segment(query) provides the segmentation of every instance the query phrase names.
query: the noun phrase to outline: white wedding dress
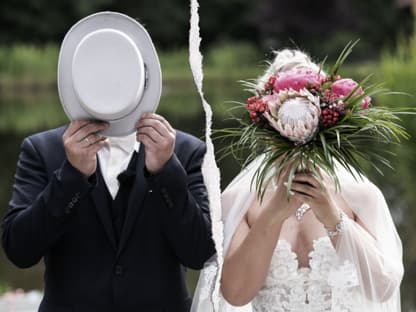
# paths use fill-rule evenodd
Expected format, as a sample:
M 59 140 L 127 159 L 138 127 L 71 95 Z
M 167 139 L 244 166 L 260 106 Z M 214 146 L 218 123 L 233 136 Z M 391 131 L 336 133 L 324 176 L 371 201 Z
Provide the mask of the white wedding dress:
M 288 242 L 284 240 L 279 240 L 275 249 L 264 285 L 253 300 L 244 307 L 235 307 L 226 302 L 220 291 L 220 279 L 223 261 L 214 258 L 207 262 L 200 275 L 192 306 L 191 312 L 366 312 L 400 312 L 400 284 L 403 276 L 402 245 L 383 195 L 377 187 L 364 177 L 357 181 L 346 168 L 338 167 L 337 172 L 341 186 L 341 194 L 361 224 L 347 217 L 344 218 L 344 229 L 338 238 L 335 248 L 328 237 L 322 237 L 314 241 L 312 250 L 309 254 L 309 267 L 299 267 L 297 256 Z M 250 186 L 250 182 L 256 169 L 261 162 L 261 158 L 258 158 L 239 174 L 227 187 L 222 195 L 222 217 L 224 232 L 223 250 L 225 255 L 235 230 L 255 198 L 255 193 Z
M 279 240 L 273 255 L 267 277 L 264 285 L 252 302 L 253 310 L 257 312 L 325 312 L 333 311 L 353 312 L 353 303 L 354 289 L 358 284 L 357 273 L 352 264 L 348 262 L 340 263 L 333 245 L 328 237 L 322 237 L 313 242 L 313 249 L 309 255 L 309 267 L 299 268 L 297 256 L 292 250 L 291 246 L 286 240 Z

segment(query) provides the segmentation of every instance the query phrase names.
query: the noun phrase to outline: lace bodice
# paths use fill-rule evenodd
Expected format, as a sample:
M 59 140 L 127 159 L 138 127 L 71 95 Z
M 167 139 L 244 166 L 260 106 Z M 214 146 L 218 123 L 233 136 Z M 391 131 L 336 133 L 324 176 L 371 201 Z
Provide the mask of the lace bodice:
M 292 250 L 290 245 L 287 241 L 279 240 L 273 255 L 268 275 L 265 284 L 253 301 L 253 310 L 257 312 L 348 312 L 353 311 L 353 304 L 354 288 L 358 283 L 357 274 L 351 262 L 340 262 L 331 242 L 328 237 L 323 237 L 313 242 L 313 249 L 309 255 L 310 260 L 309 264 L 310 268 L 299 268 L 297 256 Z

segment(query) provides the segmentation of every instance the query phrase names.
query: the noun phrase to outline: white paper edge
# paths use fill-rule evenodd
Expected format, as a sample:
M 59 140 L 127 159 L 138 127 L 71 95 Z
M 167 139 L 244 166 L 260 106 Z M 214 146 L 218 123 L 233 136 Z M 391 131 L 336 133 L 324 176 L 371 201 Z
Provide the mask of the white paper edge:
M 199 23 L 199 4 L 197 0 L 191 0 L 191 13 L 190 22 L 189 45 L 189 60 L 192 73 L 197 89 L 202 101 L 202 105 L 205 112 L 206 120 L 205 138 L 207 149 L 202 166 L 202 172 L 204 181 L 207 188 L 210 207 L 210 212 L 212 224 L 212 236 L 214 241 L 217 254 L 217 266 L 218 268 L 213 292 L 211 295 L 214 311 L 219 311 L 219 291 L 223 260 L 223 228 L 221 202 L 220 172 L 215 159 L 214 146 L 211 139 L 212 129 L 211 129 L 213 113 L 211 107 L 204 97 L 203 88 L 203 70 L 202 61 L 203 57 L 200 51 L 200 45 L 201 41 Z

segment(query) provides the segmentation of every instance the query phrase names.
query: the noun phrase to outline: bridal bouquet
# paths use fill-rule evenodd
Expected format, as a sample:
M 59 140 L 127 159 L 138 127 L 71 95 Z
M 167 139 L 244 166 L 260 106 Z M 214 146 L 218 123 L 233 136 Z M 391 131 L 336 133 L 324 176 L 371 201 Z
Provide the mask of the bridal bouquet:
M 245 83 L 254 94 L 244 103 L 239 103 L 246 109 L 243 118 L 238 118 L 241 127 L 222 130 L 222 137 L 235 139 L 228 150 L 236 157 L 248 149 L 249 155 L 245 160 L 246 165 L 262 153 L 264 158 L 254 177 L 257 193 L 262 197 L 266 185 L 272 179 L 271 172 L 275 172 L 275 177 L 279 178 L 285 168 L 291 165 L 288 191 L 297 170 L 306 170 L 321 180 L 317 167 L 321 168 L 330 176 L 337 187 L 340 187 L 335 168 L 336 163 L 344 167 L 356 178 L 370 165 L 382 174 L 379 164 L 391 166 L 386 156 L 389 152 L 387 146 L 392 143 L 398 143 L 403 138 L 408 138 L 408 134 L 400 124 L 398 114 L 403 113 L 396 109 L 372 106 L 372 96 L 381 93 L 392 93 L 378 85 L 368 85 L 369 77 L 360 82 L 338 75 L 340 67 L 352 50 L 355 43 L 349 43 L 342 52 L 334 66 L 326 74 L 322 70 L 318 72 L 305 68 L 295 69 L 274 73 L 263 86 L 253 83 Z

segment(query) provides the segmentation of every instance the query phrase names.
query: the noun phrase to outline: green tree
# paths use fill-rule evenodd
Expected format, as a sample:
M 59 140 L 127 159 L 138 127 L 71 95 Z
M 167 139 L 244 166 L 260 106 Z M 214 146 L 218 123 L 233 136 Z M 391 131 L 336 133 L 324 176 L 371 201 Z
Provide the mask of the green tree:
M 189 8 L 189 0 L 144 0 L 140 1 L 122 0 L 116 0 L 111 4 L 111 9 L 120 11 L 136 18 L 144 24 L 158 46 L 165 49 L 183 47 L 187 46 L 188 42 L 189 22 L 190 15 Z M 201 30 L 204 41 L 204 46 L 208 45 L 217 40 L 253 40 L 256 35 L 256 31 L 254 27 L 254 20 L 250 17 L 257 2 L 249 0 L 212 0 L 208 1 L 200 1 L 200 12 Z
M 91 0 L 87 1 L 81 0 L 63 0 L 57 1 L 35 0 L 4 0 L 0 2 L 0 42 L 2 45 L 16 42 L 25 42 L 42 43 L 54 41 L 59 42 L 63 37 L 69 27 L 79 19 L 84 16 L 101 9 L 110 4 L 111 0 Z
M 256 25 L 258 25 L 260 43 L 267 49 L 298 45 L 302 48 L 321 58 L 328 55 L 335 57 L 341 48 L 350 40 L 362 39 L 353 56 L 359 58 L 369 58 L 377 55 L 380 48 L 389 42 L 393 47 L 398 33 L 404 32 L 409 33 L 409 25 L 412 21 L 410 8 L 400 9 L 395 5 L 395 0 L 370 0 L 366 1 L 356 0 L 323 0 L 319 1 L 305 0 L 290 1 L 280 0 L 261 0 L 258 5 L 256 15 Z

